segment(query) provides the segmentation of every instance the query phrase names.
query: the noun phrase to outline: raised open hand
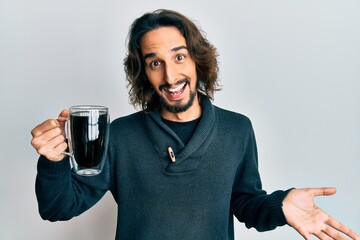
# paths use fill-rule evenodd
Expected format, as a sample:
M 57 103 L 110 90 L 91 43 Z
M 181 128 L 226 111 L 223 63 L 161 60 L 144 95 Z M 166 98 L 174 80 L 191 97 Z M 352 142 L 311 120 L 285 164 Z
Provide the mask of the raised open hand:
M 327 213 L 314 204 L 314 197 L 321 196 L 328 196 L 336 193 L 336 188 L 307 188 L 305 189 L 294 189 L 289 192 L 283 203 L 283 209 L 287 222 L 291 226 L 301 235 L 307 240 L 311 240 L 313 235 L 322 240 L 334 239 L 337 240 L 343 240 L 348 239 L 345 235 L 355 240 L 360 240 L 360 237 L 352 230 L 327 214 Z

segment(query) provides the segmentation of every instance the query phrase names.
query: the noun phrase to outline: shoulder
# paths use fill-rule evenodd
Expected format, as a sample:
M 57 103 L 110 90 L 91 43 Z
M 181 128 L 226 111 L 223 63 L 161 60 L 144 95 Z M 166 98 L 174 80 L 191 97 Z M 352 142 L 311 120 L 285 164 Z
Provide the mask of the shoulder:
M 218 121 L 221 124 L 234 126 L 232 125 L 238 125 L 244 127 L 251 127 L 251 122 L 250 118 L 244 115 L 243 114 L 228 110 L 215 106 L 214 107 L 215 113 Z
M 215 106 L 214 107 L 216 118 L 218 135 L 221 141 L 225 142 L 230 143 L 235 146 L 243 146 L 238 149 L 244 150 L 248 143 L 249 139 L 252 139 L 254 135 L 254 130 L 250 118 L 243 114 L 228 110 Z
M 124 129 L 139 128 L 139 126 L 143 124 L 144 121 L 143 120 L 145 117 L 145 113 L 141 111 L 125 116 L 119 117 L 112 121 L 111 126 L 112 130 L 118 129 Z

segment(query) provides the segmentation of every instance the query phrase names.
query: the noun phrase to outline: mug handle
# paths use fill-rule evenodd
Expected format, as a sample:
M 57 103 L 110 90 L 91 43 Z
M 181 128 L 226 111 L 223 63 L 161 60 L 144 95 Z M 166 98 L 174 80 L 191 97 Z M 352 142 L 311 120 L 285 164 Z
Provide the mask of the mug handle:
M 68 118 L 65 122 L 65 128 L 64 126 L 65 134 L 65 138 L 67 139 L 68 149 L 70 149 L 71 139 L 69 138 L 70 134 L 69 131 L 70 133 L 70 129 L 69 129 L 70 127 L 68 122 Z M 69 152 L 64 151 L 61 153 L 70 157 L 74 157 L 72 156 L 74 155 Z

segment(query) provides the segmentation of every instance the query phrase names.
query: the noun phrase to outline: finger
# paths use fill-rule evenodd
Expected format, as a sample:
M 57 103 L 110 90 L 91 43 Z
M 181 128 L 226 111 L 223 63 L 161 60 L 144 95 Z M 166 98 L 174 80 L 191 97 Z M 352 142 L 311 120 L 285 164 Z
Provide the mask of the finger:
M 314 196 L 327 196 L 332 195 L 336 193 L 336 188 L 330 187 L 326 187 L 322 188 L 313 188 L 309 189 L 309 192 Z
M 335 219 L 331 217 L 329 217 L 329 218 L 326 222 L 326 224 L 340 232 L 343 233 L 353 239 L 359 239 L 359 236 L 351 229 L 341 223 Z M 333 238 L 336 239 L 347 239 L 345 238 Z M 330 228 L 328 228 L 329 232 L 332 232 Z
M 62 133 L 65 137 L 65 124 L 67 120 L 69 117 L 70 113 L 68 109 L 64 109 L 59 115 L 57 120 L 59 121 L 61 127 Z
M 51 129 L 46 131 L 45 132 L 41 131 L 41 134 L 34 137 L 31 142 L 32 146 L 37 150 L 42 147 L 46 145 L 50 141 L 55 138 L 59 136 L 64 136 L 61 128 L 59 127 L 55 127 Z
M 51 119 L 47 120 L 35 127 L 31 132 L 31 133 L 33 137 L 37 137 L 41 135 L 45 132 L 55 128 L 60 127 L 60 126 L 59 122 L 55 119 Z
M 314 234 L 318 239 L 323 240 L 333 240 L 333 238 L 332 238 L 328 235 L 322 231 L 321 231 L 317 233 L 314 233 Z
M 48 142 L 47 144 L 38 149 L 38 153 L 41 155 L 45 156 L 47 159 L 55 161 L 60 160 L 64 158 L 64 154 L 63 153 L 67 148 L 67 144 L 64 140 L 64 137 L 61 135 L 57 137 Z
M 69 115 L 70 114 L 68 109 L 63 109 L 65 110 L 62 110 L 58 117 L 58 121 L 64 122 L 68 119 Z
M 59 135 L 46 142 L 46 144 L 44 144 L 38 147 L 38 152 L 43 155 L 51 151 L 59 145 L 66 141 L 63 135 Z
M 330 237 L 332 238 L 330 239 L 341 240 L 346 240 L 347 238 L 342 235 L 337 231 L 334 229 L 330 227 L 326 227 L 323 231 L 324 233 Z
M 299 234 L 306 240 L 312 240 L 313 238 L 311 236 L 308 232 L 304 232 L 300 230 L 298 230 L 296 229 Z
M 53 151 L 50 152 L 45 155 L 42 156 L 46 157 L 49 160 L 54 161 L 58 161 L 63 160 L 66 155 L 63 153 L 65 152 L 67 148 L 67 144 L 64 142 L 54 148 Z

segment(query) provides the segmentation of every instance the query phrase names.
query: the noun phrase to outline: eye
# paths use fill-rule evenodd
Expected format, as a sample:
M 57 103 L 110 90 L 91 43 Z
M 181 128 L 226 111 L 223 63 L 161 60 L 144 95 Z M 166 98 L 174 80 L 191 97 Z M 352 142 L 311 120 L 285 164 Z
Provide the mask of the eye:
M 160 66 L 161 64 L 161 62 L 157 60 L 153 61 L 150 63 L 150 68 L 156 68 Z
M 180 62 L 184 60 L 185 60 L 185 55 L 181 54 L 177 54 L 179 55 L 176 55 L 176 60 Z

